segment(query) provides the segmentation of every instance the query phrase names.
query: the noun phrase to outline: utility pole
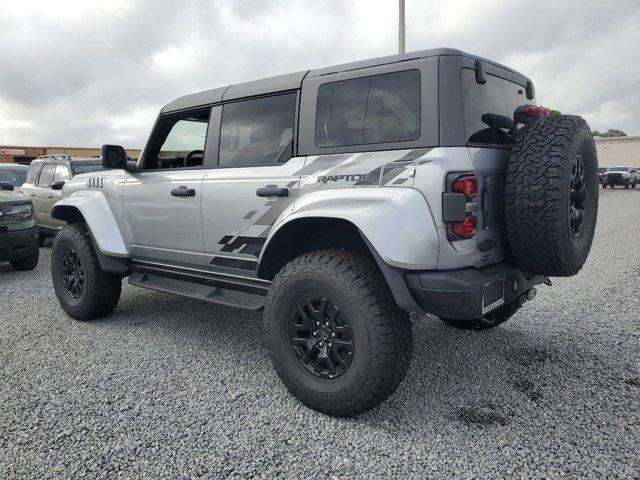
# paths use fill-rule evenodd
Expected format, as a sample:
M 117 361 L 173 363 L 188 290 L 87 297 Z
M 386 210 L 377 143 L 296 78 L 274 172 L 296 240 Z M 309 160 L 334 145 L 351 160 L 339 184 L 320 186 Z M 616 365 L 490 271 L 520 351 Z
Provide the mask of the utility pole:
M 399 53 L 405 53 L 405 0 L 399 0 Z

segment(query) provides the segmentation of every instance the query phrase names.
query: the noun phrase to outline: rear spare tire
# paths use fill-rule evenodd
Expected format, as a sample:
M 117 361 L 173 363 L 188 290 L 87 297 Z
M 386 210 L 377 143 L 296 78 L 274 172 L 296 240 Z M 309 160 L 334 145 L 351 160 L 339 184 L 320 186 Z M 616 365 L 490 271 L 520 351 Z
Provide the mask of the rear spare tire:
M 508 240 L 515 260 L 523 270 L 536 274 L 548 276 L 572 276 L 579 272 L 587 258 L 593 241 L 598 207 L 598 168 L 595 144 L 586 121 L 578 116 L 559 115 L 540 119 L 522 128 L 518 133 L 508 164 L 505 192 L 505 209 Z

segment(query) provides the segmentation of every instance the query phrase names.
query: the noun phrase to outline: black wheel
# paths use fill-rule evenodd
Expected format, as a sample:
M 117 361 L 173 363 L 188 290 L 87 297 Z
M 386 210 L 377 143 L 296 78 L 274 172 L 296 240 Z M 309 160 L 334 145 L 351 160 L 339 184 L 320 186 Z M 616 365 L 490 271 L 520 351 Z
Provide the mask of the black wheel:
M 46 241 L 47 237 L 46 235 L 41 232 L 39 232 L 38 241 L 40 247 L 43 247 Z
M 637 184 L 635 183 L 634 182 L 631 186 L 631 188 L 635 189 Z
M 264 313 L 265 334 L 272 362 L 278 375 L 290 392 L 304 404 L 323 413 L 339 416 L 352 416 L 376 407 L 397 389 L 409 367 L 412 350 L 411 324 L 407 313 L 397 307 L 383 277 L 371 258 L 356 253 L 337 250 L 324 250 L 303 255 L 286 264 L 276 276 L 266 298 Z
M 594 142 L 586 122 L 580 117 L 561 115 L 541 119 L 522 128 L 517 137 L 508 165 L 505 193 L 505 208 L 508 240 L 515 260 L 523 270 L 540 275 L 553 276 L 571 276 L 579 272 L 588 256 L 594 236 L 598 205 L 598 193 L 597 156 Z
M 35 269 L 39 261 L 39 252 L 37 249 L 34 254 L 29 257 L 17 260 L 10 261 L 10 264 L 13 270 L 18 271 L 27 271 Z
M 441 318 L 442 321 L 453 327 L 465 330 L 487 330 L 498 326 L 510 319 L 521 307 L 516 304 L 508 304 L 497 308 L 484 317 L 477 319 L 470 319 L 462 320 Z
M 55 292 L 62 307 L 68 315 L 77 320 L 89 320 L 106 316 L 114 310 L 118 303 L 121 291 L 121 276 L 108 274 L 101 271 L 89 232 L 85 224 L 71 224 L 62 228 L 55 237 L 52 249 L 51 260 L 51 272 Z
M 607 184 L 604 184 L 603 182 L 602 187 L 604 189 L 608 188 L 607 187 Z
M 629 183 L 625 183 L 624 186 L 625 189 L 629 189 L 630 185 Z

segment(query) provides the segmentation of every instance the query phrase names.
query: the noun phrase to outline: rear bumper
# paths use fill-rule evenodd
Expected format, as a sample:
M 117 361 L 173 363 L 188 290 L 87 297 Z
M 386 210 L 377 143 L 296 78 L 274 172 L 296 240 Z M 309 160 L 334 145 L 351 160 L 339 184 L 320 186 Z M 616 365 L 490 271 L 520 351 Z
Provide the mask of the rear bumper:
M 39 235 L 37 226 L 27 229 L 4 232 L 0 231 L 0 261 L 11 261 L 26 258 L 36 253 L 39 247 L 38 239 Z
M 431 271 L 405 272 L 404 277 L 409 292 L 421 310 L 443 318 L 458 319 L 470 319 L 479 318 L 501 305 L 511 303 L 534 286 L 543 282 L 546 277 L 528 274 L 508 262 L 502 262 L 497 264 L 479 269 L 473 268 L 466 268 L 444 271 Z

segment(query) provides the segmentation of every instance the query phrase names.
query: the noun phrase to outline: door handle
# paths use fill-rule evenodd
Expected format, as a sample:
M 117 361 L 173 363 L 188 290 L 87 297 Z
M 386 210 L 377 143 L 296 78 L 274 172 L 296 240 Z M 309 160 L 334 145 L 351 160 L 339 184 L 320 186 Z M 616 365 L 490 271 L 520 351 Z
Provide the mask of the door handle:
M 32 197 L 37 196 L 35 195 L 37 194 L 33 193 L 28 194 Z
M 191 188 L 187 188 L 186 186 L 181 186 L 177 188 L 172 190 L 171 191 L 171 195 L 177 197 L 191 197 L 195 196 L 195 189 Z
M 274 197 L 272 196 L 281 197 L 287 197 L 289 193 L 289 188 L 283 187 L 279 187 L 276 185 L 268 185 L 264 187 L 258 188 L 256 192 L 257 196 L 262 197 Z
M 46 198 L 52 198 L 55 196 L 52 194 L 48 194 L 47 193 Z

